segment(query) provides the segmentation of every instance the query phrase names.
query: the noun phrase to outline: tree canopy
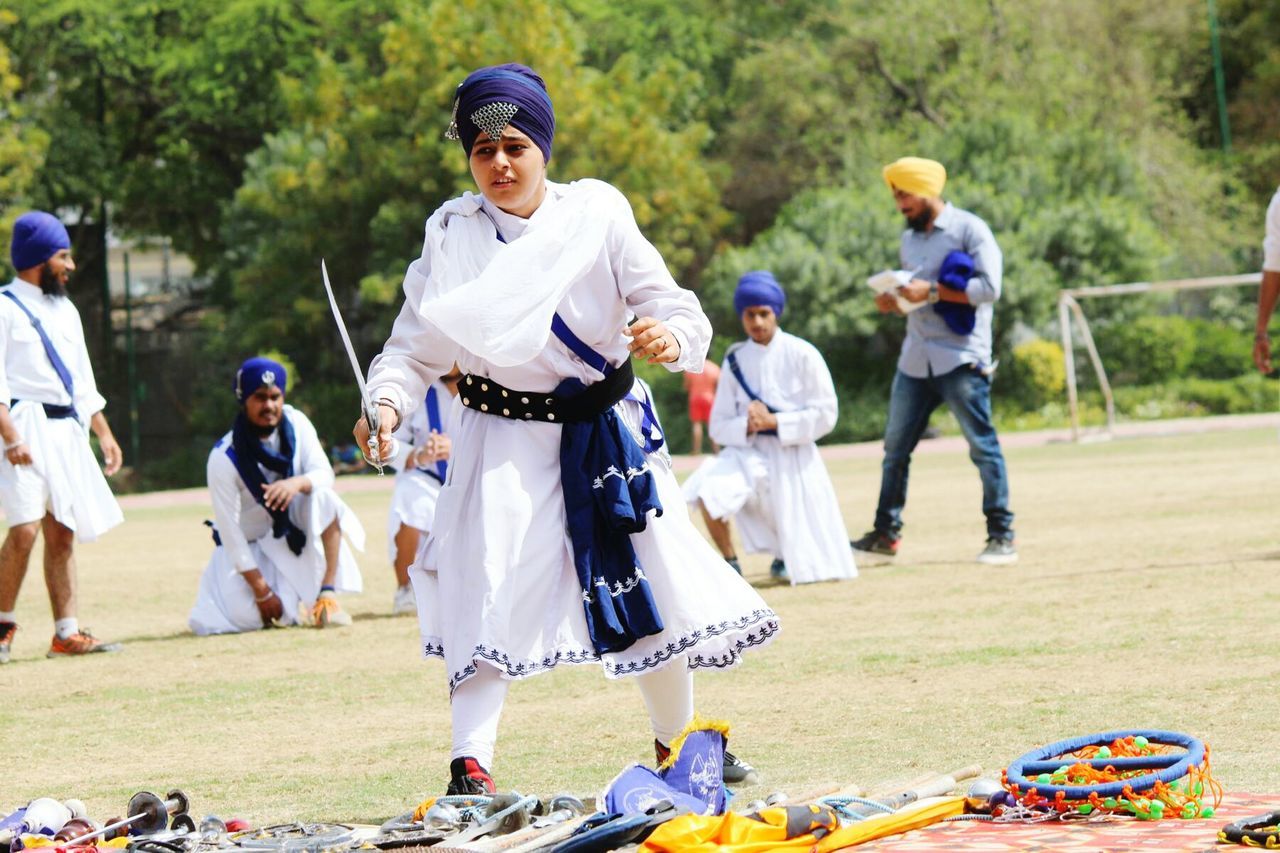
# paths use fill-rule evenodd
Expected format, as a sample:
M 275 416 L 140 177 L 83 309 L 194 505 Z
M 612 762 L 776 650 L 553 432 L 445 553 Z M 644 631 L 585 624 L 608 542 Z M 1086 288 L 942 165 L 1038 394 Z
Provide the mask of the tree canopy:
M 165 238 L 194 259 L 208 287 L 203 331 L 186 345 L 202 353 L 197 387 L 218 383 L 246 354 L 269 349 L 289 356 L 303 380 L 295 392 L 329 440 L 340 440 L 351 424 L 354 393 L 319 283 L 319 258 L 325 257 L 362 356 L 376 352 L 399 305 L 402 271 L 420 249 L 424 220 L 439 203 L 472 187 L 463 152 L 443 137 L 456 85 L 474 67 L 510 60 L 531 64 L 546 78 L 558 114 L 552 180 L 598 177 L 619 186 L 679 281 L 698 290 L 726 342 L 742 332 L 727 306 L 736 275 L 749 268 L 771 268 L 790 290 L 787 327 L 820 345 L 847 398 L 884 382 L 902 326 L 875 313 L 862 281 L 895 261 L 900 222 L 880 177 L 880 165 L 906 153 L 934 157 L 949 167 L 948 198 L 989 221 L 1006 256 L 1006 291 L 997 315 L 998 344 L 1005 353 L 1018 336 L 1046 330 L 1056 289 L 1122 280 L 1234 272 L 1256 265 L 1262 206 L 1280 174 L 1280 12 L 1266 0 L 1218 0 L 1233 150 L 1220 151 L 1206 7 L 1202 0 L 962 0 L 943 12 L 925 0 L 819 0 L 812 2 L 533 0 L 503 7 L 461 0 L 10 0 L 0 19 L 0 232 L 20 208 L 40 205 L 78 222 L 77 253 L 101 254 L 108 234 Z M 215 435 L 228 415 L 223 404 L 194 400 L 185 415 L 194 434 Z M 99 313 L 101 265 L 83 265 L 76 300 Z

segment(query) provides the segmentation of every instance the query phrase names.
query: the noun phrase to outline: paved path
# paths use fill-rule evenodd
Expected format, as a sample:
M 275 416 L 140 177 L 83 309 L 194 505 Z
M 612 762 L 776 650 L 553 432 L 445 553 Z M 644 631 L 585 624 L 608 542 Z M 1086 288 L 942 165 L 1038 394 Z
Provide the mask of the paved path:
M 1114 437 L 1118 439 L 1149 436 L 1182 435 L 1273 427 L 1280 430 L 1280 413 L 1251 414 L 1122 423 L 1117 425 Z M 188 505 L 209 505 L 209 499 L 205 487 L 135 494 L 120 496 L 119 501 L 125 509 Z M 1007 448 L 1033 447 L 1069 442 L 1072 438 L 1069 428 L 1032 431 L 1000 433 L 1001 444 Z M 336 486 L 338 493 L 391 492 L 394 480 L 393 476 L 356 475 L 338 477 Z M 882 441 L 824 446 L 821 450 L 824 459 L 881 458 Z M 922 454 L 949 453 L 967 453 L 967 445 L 962 436 L 949 436 L 921 442 L 916 452 Z M 692 470 L 701 462 L 699 457 L 679 456 L 674 458 L 674 469 L 681 472 Z M 1104 438 L 1098 431 L 1086 431 L 1085 440 Z

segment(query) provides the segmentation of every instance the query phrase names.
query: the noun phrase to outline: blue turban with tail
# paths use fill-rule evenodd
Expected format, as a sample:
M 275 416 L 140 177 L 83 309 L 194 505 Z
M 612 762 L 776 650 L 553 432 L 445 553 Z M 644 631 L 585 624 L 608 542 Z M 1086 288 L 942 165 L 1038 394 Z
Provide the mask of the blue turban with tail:
M 781 318 L 786 302 L 786 296 L 781 286 L 770 271 L 750 271 L 741 276 L 734 294 L 734 310 L 740 316 L 748 307 L 765 306 L 771 308 L 777 317 Z
M 54 216 L 44 211 L 33 211 L 22 215 L 14 223 L 11 246 L 11 260 L 15 270 L 20 271 L 39 266 L 59 251 L 71 248 L 71 242 L 66 227 Z
M 287 372 L 284 366 L 278 362 L 265 357 L 258 356 L 246 360 L 237 371 L 233 387 L 238 401 L 242 402 L 260 388 L 266 386 L 278 386 L 283 394 L 287 389 Z
M 480 68 L 472 73 L 457 87 L 454 111 L 454 126 L 450 128 L 450 139 L 455 131 L 465 153 L 469 156 L 476 139 L 486 129 L 477 125 L 474 116 L 484 108 L 494 104 L 509 104 L 517 109 L 503 125 L 510 124 L 529 136 L 541 151 L 547 163 L 551 160 L 555 125 L 554 109 L 543 79 L 529 67 L 514 63 Z

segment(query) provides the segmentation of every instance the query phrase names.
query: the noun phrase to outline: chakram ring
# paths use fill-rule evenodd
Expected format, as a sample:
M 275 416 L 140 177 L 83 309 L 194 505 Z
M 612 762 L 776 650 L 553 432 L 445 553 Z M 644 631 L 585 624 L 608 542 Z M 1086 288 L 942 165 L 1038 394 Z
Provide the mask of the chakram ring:
M 1225 826 L 1218 834 L 1219 841 L 1267 849 L 1280 849 L 1280 810 L 1261 815 L 1240 819 Z
M 1191 768 L 1201 765 L 1205 759 L 1205 745 L 1199 740 L 1180 733 L 1158 730 L 1129 730 L 1107 732 L 1064 740 L 1027 753 L 1010 764 L 1007 770 L 1007 783 L 1024 791 L 1035 789 L 1040 796 L 1051 799 L 1060 793 L 1068 799 L 1085 799 L 1092 792 L 1101 797 L 1120 797 L 1127 788 L 1139 793 L 1152 789 L 1156 782 L 1170 783 L 1187 775 Z M 1155 745 L 1182 747 L 1186 752 L 1134 757 L 1089 758 L 1083 762 L 1097 769 L 1110 766 L 1117 770 L 1149 770 L 1148 774 L 1097 785 L 1059 785 L 1034 782 L 1037 774 L 1050 773 L 1061 764 L 1070 764 L 1074 760 L 1060 757 L 1088 746 L 1109 744 L 1118 739 L 1140 735 L 1146 737 Z

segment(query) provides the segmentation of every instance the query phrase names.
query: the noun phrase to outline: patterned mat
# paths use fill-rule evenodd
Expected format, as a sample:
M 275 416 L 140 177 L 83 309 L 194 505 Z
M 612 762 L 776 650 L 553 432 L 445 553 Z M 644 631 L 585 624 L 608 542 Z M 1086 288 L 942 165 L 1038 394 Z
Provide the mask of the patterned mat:
M 1164 851 L 1184 853 L 1226 853 L 1250 848 L 1219 844 L 1217 838 L 1218 831 L 1230 822 L 1280 809 L 1280 795 L 1237 794 L 1225 795 L 1220 808 L 1212 819 L 1144 821 L 1117 818 L 1096 822 L 1052 822 L 1037 824 L 1000 824 L 980 821 L 947 823 L 849 848 L 858 851 L 910 851 L 914 853 L 1061 853 L 1124 853 L 1128 851 Z

